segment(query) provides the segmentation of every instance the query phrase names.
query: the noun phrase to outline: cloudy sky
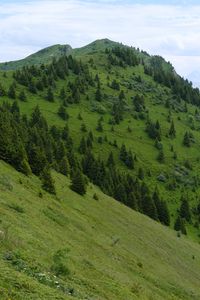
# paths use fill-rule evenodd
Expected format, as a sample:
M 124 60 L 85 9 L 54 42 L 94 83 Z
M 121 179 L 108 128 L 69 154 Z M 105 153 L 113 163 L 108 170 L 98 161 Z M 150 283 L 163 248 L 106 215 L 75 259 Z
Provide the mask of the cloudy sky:
M 98 0 L 96 1 L 90 0 L 0 0 L 0 61 L 8 61 L 22 58 L 44 47 L 55 44 L 69 44 L 73 47 L 80 47 L 94 40 L 102 38 L 107 38 L 140 48 L 147 51 L 151 54 L 158 54 L 163 56 L 172 62 L 176 69 L 182 76 L 187 77 L 195 82 L 200 80 L 200 0 L 168 0 L 164 1 L 158 0 L 132 0 Z

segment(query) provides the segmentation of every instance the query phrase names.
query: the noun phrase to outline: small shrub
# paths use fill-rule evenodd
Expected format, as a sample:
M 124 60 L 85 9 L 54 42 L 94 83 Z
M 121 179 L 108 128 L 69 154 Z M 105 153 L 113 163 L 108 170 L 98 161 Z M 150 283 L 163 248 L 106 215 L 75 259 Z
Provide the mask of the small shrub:
M 98 201 L 99 199 L 98 195 L 95 193 L 94 192 L 93 199 Z
M 62 250 L 58 250 L 53 256 L 53 263 L 51 267 L 51 269 L 57 277 L 58 276 L 68 276 L 70 274 L 70 270 L 69 269 L 66 265 L 65 263 L 67 259 L 67 253 L 70 251 L 67 249 L 60 249 Z

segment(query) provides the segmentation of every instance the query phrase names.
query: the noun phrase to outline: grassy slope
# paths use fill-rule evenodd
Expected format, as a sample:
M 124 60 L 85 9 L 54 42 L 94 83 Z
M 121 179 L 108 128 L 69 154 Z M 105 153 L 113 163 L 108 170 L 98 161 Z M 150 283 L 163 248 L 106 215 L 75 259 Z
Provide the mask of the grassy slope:
M 41 50 L 23 59 L 17 61 L 13 61 L 4 63 L 0 63 L 0 69 L 3 70 L 12 70 L 23 67 L 24 66 L 42 64 L 42 63 L 46 64 L 51 62 L 54 57 L 57 58 L 61 56 L 66 54 L 72 50 L 71 46 L 67 45 L 55 45 L 48 47 Z
M 200 277 L 200 256 L 199 245 L 183 237 L 177 238 L 176 233 L 144 216 L 129 209 L 100 192 L 96 187 L 90 186 L 86 196 L 81 197 L 69 190 L 69 180 L 54 172 L 58 196 L 57 199 L 44 193 L 43 198 L 39 198 L 40 184 L 39 180 L 35 177 L 28 178 L 17 172 L 4 163 L 0 161 L 0 230 L 6 233 L 6 239 L 0 241 L 0 296 L 1 300 L 14 299 L 43 299 L 110 299 L 182 299 L 200 299 L 200 293 L 199 281 Z M 66 263 L 70 271 L 70 275 L 61 279 L 54 279 L 74 289 L 74 296 L 65 295 L 59 288 L 53 288 L 39 282 L 38 278 L 34 278 L 36 265 L 41 273 L 48 274 L 52 263 L 52 256 L 58 249 L 68 249 Z M 14 253 L 20 258 L 17 264 L 13 265 L 11 260 L 2 259 L 10 253 Z M 93 199 L 94 191 L 99 195 L 99 202 Z M 16 269 L 21 265 L 20 272 Z

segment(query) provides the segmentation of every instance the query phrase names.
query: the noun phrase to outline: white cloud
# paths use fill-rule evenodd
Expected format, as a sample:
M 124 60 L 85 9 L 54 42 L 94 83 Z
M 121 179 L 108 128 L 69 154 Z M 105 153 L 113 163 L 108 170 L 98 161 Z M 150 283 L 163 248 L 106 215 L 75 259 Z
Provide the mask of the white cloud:
M 75 47 L 82 46 L 96 39 L 105 37 L 144 49 L 152 54 L 159 54 L 166 57 L 170 57 L 176 68 L 184 75 L 193 72 L 196 64 L 195 60 L 199 54 L 200 44 L 200 5 L 193 6 L 175 5 L 145 5 L 135 4 L 113 1 L 99 1 L 93 2 L 85 1 L 65 0 L 50 1 L 46 0 L 40 1 L 30 1 L 29 2 L 5 3 L 0 4 L 0 38 L 1 42 L 0 53 L 0 61 L 18 59 L 46 46 L 59 43 L 63 44 L 68 43 Z M 187 60 L 195 64 L 192 68 L 190 63 L 182 63 Z

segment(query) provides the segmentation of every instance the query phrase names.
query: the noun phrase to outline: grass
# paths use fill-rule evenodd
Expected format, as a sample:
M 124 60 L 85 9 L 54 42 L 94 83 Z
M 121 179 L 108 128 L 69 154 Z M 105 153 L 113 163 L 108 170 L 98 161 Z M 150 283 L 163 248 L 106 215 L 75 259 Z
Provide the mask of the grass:
M 175 232 L 128 208 L 102 193 L 99 189 L 90 185 L 86 196 L 82 197 L 73 192 L 69 188 L 69 180 L 53 171 L 58 197 L 53 197 L 44 192 L 42 198 L 38 196 L 40 191 L 40 182 L 35 176 L 27 178 L 4 163 L 0 161 L 0 176 L 6 175 L 13 187 L 11 191 L 5 183 L 5 188 L 1 188 L 0 213 L 0 230 L 3 234 L 0 243 L 0 296 L 2 300 L 13 299 L 114 299 L 199 299 L 200 295 L 199 281 L 200 277 L 200 258 L 199 245 L 182 236 L 178 238 Z M 13 202 L 23 209 L 23 213 L 16 212 L 13 208 Z M 54 271 L 59 269 L 68 271 L 56 276 Z M 55 256 L 59 251 L 58 262 L 55 269 Z M 92 199 L 95 192 L 99 200 Z

